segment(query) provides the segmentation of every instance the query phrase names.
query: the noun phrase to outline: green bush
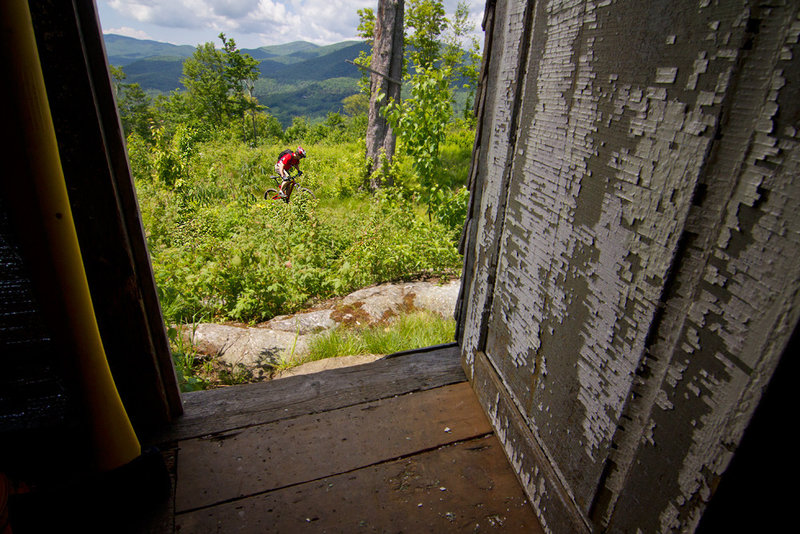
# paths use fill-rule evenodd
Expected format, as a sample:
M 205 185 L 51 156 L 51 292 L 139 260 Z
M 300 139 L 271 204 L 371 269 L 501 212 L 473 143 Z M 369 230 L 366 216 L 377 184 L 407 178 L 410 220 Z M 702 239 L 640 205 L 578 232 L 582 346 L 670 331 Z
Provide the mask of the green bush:
M 303 203 L 298 196 L 289 204 L 263 200 L 263 191 L 275 185 L 271 178 L 277 153 L 291 145 L 275 141 L 252 146 L 236 139 L 200 139 L 191 129 L 178 129 L 171 139 L 163 132 L 155 145 L 132 135 L 127 144 L 163 311 L 169 323 L 186 322 L 201 314 L 210 320 L 256 322 L 297 310 L 316 299 L 340 295 L 371 284 L 410 278 L 426 273 L 456 272 L 462 264 L 455 247 L 466 206 L 467 192 L 441 188 L 441 200 L 430 217 L 420 204 L 415 182 L 400 152 L 393 166 L 397 187 L 380 189 L 374 196 L 364 190 L 365 164 L 362 141 L 324 141 L 303 145 L 309 155 L 300 165 L 305 173 L 300 182 L 314 191 L 319 199 Z M 323 127 L 345 137 L 347 119 L 332 117 Z M 158 170 L 162 156 L 176 163 L 169 173 Z

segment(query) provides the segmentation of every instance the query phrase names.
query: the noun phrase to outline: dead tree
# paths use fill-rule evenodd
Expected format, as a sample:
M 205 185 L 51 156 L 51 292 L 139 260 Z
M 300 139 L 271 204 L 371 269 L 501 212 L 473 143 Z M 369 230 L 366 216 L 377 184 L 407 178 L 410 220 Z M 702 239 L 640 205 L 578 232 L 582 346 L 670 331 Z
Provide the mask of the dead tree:
M 379 0 L 378 10 L 376 20 L 370 71 L 370 102 L 366 140 L 366 156 L 371 162 L 369 171 L 377 171 L 380 165 L 382 152 L 390 162 L 395 149 L 395 136 L 386 120 L 380 113 L 380 107 L 392 98 L 399 102 L 400 97 L 403 56 L 403 34 L 404 0 Z M 375 178 L 370 178 L 370 186 L 373 191 L 380 185 Z M 382 101 L 378 101 L 378 96 L 381 92 L 386 96 Z

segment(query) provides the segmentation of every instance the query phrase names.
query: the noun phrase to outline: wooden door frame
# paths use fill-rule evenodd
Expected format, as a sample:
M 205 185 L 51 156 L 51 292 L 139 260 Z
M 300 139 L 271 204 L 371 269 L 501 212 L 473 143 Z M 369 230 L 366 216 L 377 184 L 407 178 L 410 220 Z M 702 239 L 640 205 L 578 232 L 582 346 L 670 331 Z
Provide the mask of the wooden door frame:
M 64 174 L 96 315 L 107 357 L 120 395 L 140 438 L 182 413 L 181 400 L 163 317 L 159 303 L 140 213 L 126 152 L 123 132 L 117 110 L 95 2 L 47 0 L 29 3 Z

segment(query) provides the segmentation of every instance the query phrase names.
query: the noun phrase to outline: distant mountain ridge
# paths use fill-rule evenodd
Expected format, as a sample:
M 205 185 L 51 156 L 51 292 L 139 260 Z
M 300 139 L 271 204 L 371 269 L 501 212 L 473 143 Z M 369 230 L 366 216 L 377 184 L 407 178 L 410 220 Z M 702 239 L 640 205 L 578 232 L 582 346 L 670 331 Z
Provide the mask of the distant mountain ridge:
M 359 70 L 345 61 L 355 59 L 361 50 L 368 51 L 368 45 L 359 41 L 348 41 L 322 46 L 303 41 L 297 41 L 288 43 L 241 50 L 259 61 L 260 78 L 283 80 L 323 81 L 330 78 L 339 77 L 358 79 L 360 75 Z M 144 40 L 113 34 L 103 34 L 109 63 L 124 68 L 129 83 L 139 83 L 142 88 L 166 92 L 181 88 L 182 62 L 194 53 L 195 47 L 187 45 L 177 45 L 149 40 Z
M 241 49 L 259 62 L 260 78 L 255 87 L 255 95 L 260 103 L 269 107 L 269 112 L 280 120 L 287 127 L 295 116 L 304 116 L 314 119 L 324 118 L 328 113 L 341 111 L 343 99 L 358 92 L 357 81 L 362 73 L 346 60 L 355 60 L 361 51 L 369 51 L 368 45 L 359 41 L 347 41 L 323 46 L 303 41 L 297 41 L 284 44 L 265 46 L 254 49 Z M 195 47 L 134 38 L 112 34 L 103 34 L 109 63 L 122 68 L 126 75 L 126 83 L 138 83 L 144 91 L 163 93 L 185 89 L 180 82 L 184 60 L 194 53 Z
M 265 46 L 253 49 L 241 49 L 259 62 L 260 77 L 255 84 L 254 95 L 285 127 L 291 124 L 294 117 L 304 116 L 314 120 L 322 119 L 329 113 L 342 111 L 342 100 L 358 92 L 357 82 L 361 76 L 360 70 L 349 62 L 358 57 L 361 51 L 369 52 L 369 46 L 361 41 L 346 41 L 323 46 L 303 41 L 295 41 L 289 43 Z M 138 83 L 147 93 L 167 93 L 184 88 L 180 81 L 184 60 L 194 54 L 195 46 L 177 45 L 150 40 L 144 40 L 112 34 L 103 34 L 109 63 L 123 68 L 127 83 Z M 462 90 L 461 100 L 463 105 L 466 92 Z

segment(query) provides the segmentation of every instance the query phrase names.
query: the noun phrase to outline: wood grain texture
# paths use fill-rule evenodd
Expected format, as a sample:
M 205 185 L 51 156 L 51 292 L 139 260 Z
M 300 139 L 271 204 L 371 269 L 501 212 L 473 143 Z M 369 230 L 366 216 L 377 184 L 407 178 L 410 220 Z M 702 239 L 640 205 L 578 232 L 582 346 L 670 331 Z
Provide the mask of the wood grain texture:
M 798 106 L 800 7 L 795 3 L 685 1 L 639 4 L 617 1 L 549 0 L 535 3 L 531 19 L 520 15 L 524 2 L 496 2 L 480 132 L 465 253 L 465 276 L 459 318 L 466 373 L 484 398 L 475 376 L 477 355 L 484 353 L 517 417 L 503 422 L 535 442 L 552 468 L 549 484 L 561 483 L 580 517 L 599 530 L 663 532 L 693 529 L 724 471 L 797 324 L 800 289 L 798 191 Z M 519 462 L 520 476 L 536 478 L 546 471 Z M 512 460 L 523 443 L 503 441 Z M 553 525 L 558 513 L 543 506 L 544 522 Z M 509 46 L 510 40 L 527 36 L 530 42 Z M 502 441 L 505 430 L 492 420 Z
M 305 415 L 201 438 L 180 441 L 178 453 L 178 481 L 176 497 L 176 511 L 181 512 L 334 475 L 489 433 L 491 429 L 469 384 L 463 383 L 359 404 L 323 413 Z
M 544 532 L 538 523 L 502 453 L 501 446 L 493 435 L 428 451 L 414 456 L 372 466 L 177 516 L 176 527 L 181 532 L 356 532 L 524 532 L 535 534 Z
M 310 413 L 317 413 L 413 391 L 419 391 L 464 381 L 465 377 L 460 363 L 458 346 L 450 345 L 430 351 L 421 351 L 394 357 L 390 357 L 365 365 L 349 367 L 255 384 L 184 394 L 184 415 L 169 428 L 153 438 L 152 443 L 157 444 L 222 432 L 232 429 L 255 425 Z
M 474 374 L 472 380 L 480 403 L 489 418 L 509 461 L 546 532 L 570 533 L 575 534 L 592 532 L 588 520 L 578 509 L 570 492 L 569 481 L 565 480 L 543 449 L 536 435 L 528 426 L 491 363 L 484 353 L 476 353 L 474 361 Z

